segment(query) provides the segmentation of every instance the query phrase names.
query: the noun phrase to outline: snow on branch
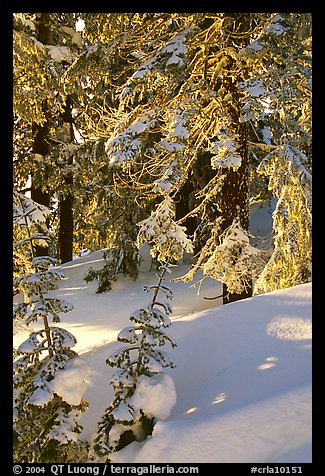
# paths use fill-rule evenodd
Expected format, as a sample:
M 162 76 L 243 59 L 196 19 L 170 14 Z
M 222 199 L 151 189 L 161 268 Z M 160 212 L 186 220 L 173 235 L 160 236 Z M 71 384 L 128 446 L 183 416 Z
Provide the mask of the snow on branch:
M 269 189 L 273 191 L 278 200 L 273 215 L 273 231 L 274 239 L 272 255 L 256 283 L 256 290 L 269 291 L 297 285 L 307 281 L 311 277 L 312 243 L 312 177 L 304 165 L 308 163 L 307 156 L 296 147 L 286 142 L 275 149 L 264 158 L 258 168 L 258 172 L 269 177 Z
M 141 134 L 151 128 L 155 126 L 157 119 L 155 110 L 150 110 L 136 119 L 124 130 L 116 135 L 114 134 L 108 139 L 105 146 L 105 150 L 110 160 L 110 164 L 120 164 L 124 161 L 133 161 L 141 152 L 142 145 L 141 140 Z
M 128 81 L 124 84 L 121 95 L 122 99 L 123 99 L 131 93 L 135 84 L 143 80 L 143 78 L 152 72 L 152 71 L 165 72 L 171 67 L 175 67 L 179 68 L 185 66 L 185 59 L 188 49 L 185 43 L 188 35 L 195 30 L 192 26 L 174 36 L 150 58 L 139 66 L 137 70 L 133 74 Z
M 238 152 L 239 148 L 239 144 L 237 143 L 238 135 L 231 132 L 227 124 L 222 124 L 217 128 L 216 133 L 217 139 L 213 140 L 210 144 L 209 150 L 213 155 L 211 158 L 211 164 L 212 168 L 216 169 L 219 167 L 231 167 L 234 169 L 238 169 L 241 165 L 242 159 L 240 153 Z
M 13 197 L 13 214 L 14 222 L 22 226 L 28 226 L 36 222 L 45 223 L 47 218 L 52 212 L 45 206 L 40 204 L 20 193 L 14 190 Z
M 208 276 L 218 280 L 226 284 L 230 293 L 242 293 L 250 284 L 252 279 L 258 276 L 264 264 L 261 251 L 250 245 L 248 234 L 243 229 L 238 221 L 234 221 L 234 223 L 224 232 L 220 238 L 220 244 L 215 247 L 210 257 L 202 266 L 204 276 Z
M 172 311 L 169 304 L 156 301 L 168 266 L 164 266 L 157 275 L 159 279 L 157 285 L 144 289 L 153 291 L 151 302 L 146 306 L 131 313 L 130 320 L 136 325 L 128 326 L 118 333 L 118 341 L 122 343 L 123 347 L 111 355 L 105 362 L 109 365 L 116 368 L 111 381 L 115 391 L 115 399 L 106 410 L 104 415 L 99 423 L 93 446 L 94 454 L 100 457 L 106 457 L 112 452 L 123 448 L 133 441 L 142 441 L 151 434 L 156 420 L 167 418 L 176 402 L 176 391 L 172 378 L 164 372 L 164 368 L 171 368 L 176 367 L 167 353 L 158 349 L 168 343 L 173 347 L 177 346 L 170 337 L 162 329 L 170 326 L 171 322 L 168 316 Z
M 164 200 L 157 206 L 156 210 L 152 212 L 151 216 L 139 223 L 140 229 L 138 235 L 138 239 L 139 247 L 144 241 L 153 247 L 150 252 L 152 257 L 156 258 L 159 262 L 165 262 L 171 259 L 180 260 L 185 252 L 193 253 L 193 246 L 185 232 L 186 228 L 177 224 L 174 220 L 175 215 L 174 204 L 170 196 L 166 196 Z
M 270 177 L 269 188 L 275 192 L 278 198 L 281 194 L 284 186 L 292 184 L 294 180 L 298 178 L 302 185 L 311 191 L 312 177 L 311 175 L 303 164 L 308 162 L 306 155 L 296 147 L 286 142 L 267 154 L 261 162 L 258 168 L 258 173 L 269 176 Z

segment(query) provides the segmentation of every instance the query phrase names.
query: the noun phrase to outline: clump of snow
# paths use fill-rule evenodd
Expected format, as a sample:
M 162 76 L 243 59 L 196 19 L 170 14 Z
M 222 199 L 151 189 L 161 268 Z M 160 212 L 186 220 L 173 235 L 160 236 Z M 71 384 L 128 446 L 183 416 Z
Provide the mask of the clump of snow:
M 28 339 L 21 344 L 20 345 L 17 349 L 18 352 L 21 353 L 33 353 L 38 346 L 38 343 L 37 336 L 35 333 L 31 333 Z
M 277 14 L 271 18 L 270 24 L 266 29 L 265 31 L 274 35 L 278 36 L 284 33 L 287 29 L 281 22 L 285 21 L 284 20 L 284 19 L 281 15 Z
M 242 160 L 240 155 L 238 152 L 238 145 L 236 142 L 236 137 L 230 134 L 226 126 L 221 126 L 218 131 L 218 139 L 210 143 L 209 151 L 214 154 L 211 158 L 211 164 L 212 168 L 225 167 L 231 167 L 235 169 L 240 167 Z
M 79 357 L 75 357 L 68 362 L 63 370 L 57 371 L 54 379 L 51 383 L 51 387 L 56 394 L 60 396 L 68 403 L 72 405 L 76 405 L 80 404 L 81 400 L 88 385 L 87 377 L 90 371 L 90 369 L 86 361 Z
M 79 357 L 75 357 L 67 362 L 64 368 L 56 371 L 54 379 L 49 382 L 44 382 L 41 375 L 34 380 L 38 386 L 29 399 L 30 404 L 42 406 L 48 403 L 53 397 L 54 392 L 55 393 L 63 398 L 62 399 L 71 405 L 79 405 L 81 401 L 89 382 L 87 378 L 90 372 L 90 368 L 86 361 Z M 24 343 L 24 346 L 20 346 L 20 351 L 28 352 L 27 343 Z
M 131 80 L 137 79 L 141 79 L 151 71 L 156 68 L 160 68 L 163 63 L 165 63 L 165 70 L 169 66 L 175 64 L 181 66 L 184 64 L 184 57 L 188 50 L 185 44 L 186 38 L 188 34 L 192 31 L 192 28 L 189 28 L 176 35 L 168 41 L 166 45 L 159 50 L 153 57 L 143 64 L 141 66 L 131 77 Z M 165 56 L 168 58 L 164 61 Z
M 29 19 L 27 19 L 20 15 L 15 13 L 14 16 L 14 18 L 19 20 L 24 26 L 25 27 L 29 28 L 32 32 L 36 32 L 36 28 L 34 22 Z
M 177 397 L 174 383 L 172 379 L 168 374 L 162 373 L 151 377 L 143 375 L 139 377 L 136 389 L 133 395 L 129 401 L 129 403 L 134 409 L 135 415 L 140 415 L 140 410 L 142 410 L 147 416 L 156 418 L 160 420 L 166 419 L 170 414 L 173 407 L 175 406 Z
M 52 396 L 52 394 L 46 389 L 44 389 L 40 387 L 38 387 L 28 400 L 29 404 L 41 406 L 45 405 L 51 400 Z
M 48 51 L 50 56 L 54 62 L 60 63 L 63 61 L 70 63 L 75 60 L 75 56 L 70 49 L 66 46 L 61 46 L 45 45 Z
M 78 18 L 75 24 L 75 28 L 76 32 L 79 32 L 84 30 L 85 28 L 85 22 L 82 18 Z
M 189 34 L 196 30 L 192 27 L 190 27 L 175 35 L 175 36 L 168 40 L 165 46 L 159 48 L 153 56 L 146 61 L 141 63 L 139 67 L 127 81 L 124 85 L 121 94 L 122 100 L 132 93 L 134 84 L 149 74 L 155 71 L 161 73 L 165 73 L 171 68 L 179 68 L 184 66 L 187 51 L 186 40 Z M 144 56 L 142 52 L 133 52 L 134 56 L 141 58 Z
M 139 342 L 138 341 L 138 336 L 134 327 L 132 326 L 127 326 L 127 327 L 123 329 L 119 332 L 117 337 L 118 341 L 129 343 L 130 344 Z
M 47 217 L 52 213 L 49 208 L 43 205 L 39 204 L 28 197 L 15 191 L 14 192 L 13 217 L 15 222 L 19 225 L 26 226 L 26 225 L 31 226 L 32 223 L 37 222 L 42 223 L 46 222 Z
M 190 29 L 188 29 L 183 32 L 177 35 L 168 42 L 168 43 L 161 51 L 162 54 L 167 53 L 171 53 L 171 55 L 166 62 L 166 66 L 173 64 L 183 65 L 184 61 L 183 57 L 188 51 L 186 46 L 184 43 L 186 39 L 186 35 L 189 33 Z
M 118 134 L 114 134 L 106 141 L 105 150 L 110 159 L 110 165 L 117 163 L 120 164 L 124 161 L 132 161 L 141 151 L 141 141 L 139 135 L 156 124 L 156 110 L 149 110 L 134 121 L 124 130 Z
M 70 411 L 67 416 L 64 415 L 62 409 L 58 409 L 58 415 L 59 425 L 54 426 L 49 433 L 48 438 L 58 440 L 62 444 L 66 444 L 70 441 L 78 442 L 78 435 L 75 430 L 75 426 L 77 422 L 80 418 L 81 414 L 79 411 L 74 410 Z
M 260 79 L 253 79 L 255 80 L 250 80 L 246 82 L 246 90 L 248 94 L 254 97 L 265 97 L 267 94 L 265 90 L 262 86 L 264 82 Z
M 170 196 L 166 196 L 164 200 L 157 207 L 155 211 L 151 213 L 150 217 L 138 223 L 140 227 L 138 235 L 138 240 L 139 246 L 145 242 L 152 245 L 151 255 L 159 261 L 164 262 L 170 259 L 180 260 L 185 252 L 193 253 L 193 246 L 190 240 L 185 233 L 186 228 L 177 224 L 174 220 L 175 216 L 175 207 L 173 201 Z
M 61 27 L 63 31 L 69 35 L 70 35 L 71 39 L 71 43 L 76 45 L 79 48 L 81 48 L 83 44 L 82 39 L 80 32 L 70 27 L 62 26 L 64 27 Z M 82 24 L 80 23 L 79 23 L 80 25 Z
M 183 139 L 185 139 L 189 137 L 189 135 L 188 131 L 185 126 L 188 120 L 184 117 L 183 112 L 180 111 L 175 113 L 171 123 L 170 126 L 172 130 L 170 134 L 171 137 L 175 137 Z
M 112 415 L 113 415 L 115 420 L 118 421 L 122 422 L 127 421 L 132 421 L 133 419 L 130 407 L 123 402 L 122 402 L 112 411 Z M 125 427 L 124 430 L 125 432 Z
M 65 348 L 69 348 L 73 347 L 76 343 L 77 342 L 75 336 L 66 330 L 61 328 L 52 326 L 51 329 L 52 339 L 53 345 L 54 347 Z M 68 312 L 72 310 L 69 303 L 67 303 L 69 307 L 68 308 L 67 310 Z
M 221 158 L 216 156 L 211 157 L 211 165 L 213 168 L 224 167 L 231 167 L 235 169 L 240 167 L 242 160 L 241 161 L 241 156 L 237 155 L 229 155 L 225 158 Z
M 264 45 L 263 45 L 256 40 L 252 42 L 248 45 L 247 49 L 249 50 L 258 51 L 259 51 L 263 49 L 264 47 Z

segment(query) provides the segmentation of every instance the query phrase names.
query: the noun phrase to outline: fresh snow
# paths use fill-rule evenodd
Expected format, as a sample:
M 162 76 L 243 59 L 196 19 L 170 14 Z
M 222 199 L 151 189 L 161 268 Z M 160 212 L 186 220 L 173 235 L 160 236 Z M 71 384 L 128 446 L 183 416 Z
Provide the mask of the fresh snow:
M 87 377 L 90 372 L 90 368 L 85 360 L 79 357 L 75 357 L 68 362 L 65 366 L 65 368 L 56 372 L 54 380 L 50 382 L 53 392 L 62 397 L 65 401 L 71 405 L 77 405 L 80 403 L 88 384 Z
M 221 284 L 211 278 L 203 282 L 198 296 L 197 289 L 181 282 L 170 282 L 170 280 L 185 273 L 189 263 L 182 263 L 168 274 L 164 284 L 173 290 L 171 325 L 167 332 L 177 344 L 176 348 L 165 348 L 177 367 L 151 379 L 141 378 L 133 398 L 136 408 L 145 405 L 148 412 L 160 416 L 151 437 L 141 442 L 135 442 L 112 456 L 112 462 L 128 463 L 161 462 L 165 463 L 238 462 L 303 463 L 311 460 L 311 283 L 258 296 L 222 306 L 220 300 L 205 300 L 203 296 L 212 297 L 221 294 Z M 147 251 L 137 282 L 123 276 L 113 283 L 113 289 L 108 293 L 96 294 L 96 282 L 88 284 L 82 278 L 89 267 L 97 268 L 102 266 L 102 252 L 95 252 L 66 263 L 60 267 L 66 278 L 59 283 L 59 289 L 49 294 L 73 303 L 74 310 L 62 316 L 60 325 L 77 337 L 77 343 L 73 348 L 81 355 L 59 372 L 53 385 L 62 396 L 75 404 L 85 390 L 84 397 L 89 403 L 89 409 L 83 413 L 79 422 L 83 427 L 81 437 L 90 441 L 97 429 L 97 423 L 114 397 L 114 390 L 109 383 L 114 371 L 104 361 L 121 347 L 116 337 L 120 331 L 130 325 L 129 317 L 133 311 L 147 305 L 148 294 L 142 290 L 144 285 L 155 285 L 158 277 L 150 270 L 150 257 Z M 21 330 L 13 339 L 17 347 L 29 335 Z
M 140 376 L 135 392 L 129 401 L 130 405 L 134 408 L 135 414 L 140 414 L 140 410 L 141 408 L 148 417 L 156 417 L 161 420 L 166 419 L 170 414 L 172 409 L 176 403 L 177 397 L 174 383 L 172 378 L 170 375 L 162 373 L 152 377 L 148 377 L 144 375 Z
M 63 61 L 72 62 L 75 58 L 74 54 L 71 51 L 67 46 L 61 46 L 45 45 L 52 59 L 55 62 L 61 63 Z
M 29 225 L 36 222 L 45 223 L 47 218 L 51 213 L 50 209 L 43 205 L 37 203 L 33 201 L 28 197 L 18 193 L 14 193 L 14 203 L 13 207 L 14 219 L 16 223 L 23 226 L 27 224 Z

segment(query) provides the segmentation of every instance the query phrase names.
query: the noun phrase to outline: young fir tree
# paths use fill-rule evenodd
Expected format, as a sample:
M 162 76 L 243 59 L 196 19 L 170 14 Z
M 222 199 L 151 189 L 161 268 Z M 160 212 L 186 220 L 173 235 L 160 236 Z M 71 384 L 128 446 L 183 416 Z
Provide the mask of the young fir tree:
M 97 293 L 105 292 L 110 290 L 112 286 L 112 282 L 116 280 L 118 275 L 127 275 L 134 280 L 138 277 L 139 266 L 141 259 L 136 242 L 137 234 L 137 223 L 142 215 L 138 207 L 134 202 L 136 195 L 128 190 L 116 192 L 110 185 L 103 185 L 102 189 L 96 196 L 94 207 L 96 211 L 98 222 L 100 221 L 101 238 L 98 244 L 100 248 L 106 248 L 103 250 L 104 266 L 97 270 L 90 268 L 84 277 L 87 283 L 96 279 L 98 282 Z
M 266 253 L 250 244 L 250 237 L 247 232 L 243 230 L 239 222 L 235 222 L 227 229 L 220 233 L 217 221 L 216 228 L 212 230 L 212 234 L 207 241 L 203 250 L 202 255 L 206 254 L 210 256 L 205 262 L 199 258 L 192 268 L 186 275 L 175 280 L 188 282 L 194 278 L 198 270 L 201 269 L 204 277 L 197 282 L 201 285 L 204 280 L 208 278 L 212 278 L 217 280 L 226 285 L 229 293 L 243 296 L 249 293 L 253 281 L 255 282 L 259 277 L 265 265 L 266 259 Z
M 157 275 L 159 279 L 156 285 L 143 287 L 145 291 L 153 293 L 150 303 L 146 306 L 133 312 L 130 317 L 131 325 L 120 331 L 118 335 L 118 341 L 126 345 L 107 359 L 106 363 L 112 367 L 117 368 L 111 381 L 115 392 L 114 400 L 106 410 L 104 415 L 98 425 L 98 430 L 95 436 L 93 446 L 94 454 L 107 461 L 112 451 L 117 451 L 134 441 L 141 441 L 151 434 L 157 419 L 163 419 L 167 417 L 176 401 L 176 394 L 172 378 L 164 372 L 165 368 L 174 367 L 174 363 L 166 353 L 160 349 L 168 343 L 175 348 L 175 344 L 170 336 L 164 332 L 165 328 L 169 327 L 171 323 L 169 316 L 172 312 L 172 308 L 168 302 L 161 301 L 159 294 L 163 293 L 167 299 L 172 299 L 172 291 L 163 284 L 165 272 L 170 272 L 169 265 L 170 260 L 179 260 L 185 251 L 192 252 L 192 247 L 184 232 L 184 228 L 176 224 L 174 220 L 175 213 L 171 199 L 167 196 L 149 218 L 140 223 L 139 243 L 145 242 L 153 243 L 151 254 L 158 262 L 163 263 Z
M 13 367 L 14 379 L 14 461 L 31 463 L 40 462 L 62 462 L 82 460 L 86 445 L 79 441 L 81 428 L 78 422 L 82 412 L 88 407 L 82 396 L 86 388 L 85 377 L 88 372 L 88 365 L 71 349 L 76 343 L 76 338 L 69 332 L 53 324 L 60 322 L 59 313 L 72 311 L 73 307 L 70 303 L 50 296 L 49 292 L 57 289 L 56 282 L 64 277 L 57 267 L 57 260 L 48 256 L 35 256 L 34 243 L 46 239 L 46 235 L 35 231 L 35 222 L 44 220 L 49 211 L 19 193 L 14 193 L 14 222 L 24 229 L 25 236 L 15 243 L 15 248 L 28 247 L 31 260 L 28 271 L 14 278 L 14 289 L 24 300 L 16 302 L 13 310 L 15 327 L 29 329 L 32 325 L 37 324 L 38 329 L 30 332 L 29 337 L 14 350 L 14 363 Z

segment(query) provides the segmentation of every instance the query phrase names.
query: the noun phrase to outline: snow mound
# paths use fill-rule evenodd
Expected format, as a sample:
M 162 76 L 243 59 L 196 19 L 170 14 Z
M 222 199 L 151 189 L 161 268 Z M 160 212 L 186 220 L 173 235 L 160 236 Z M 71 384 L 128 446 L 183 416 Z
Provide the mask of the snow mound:
M 171 328 L 178 347 L 174 349 L 172 357 L 177 366 L 172 372 L 178 399 L 168 419 L 156 424 L 152 437 L 141 444 L 135 443 L 113 455 L 113 462 L 128 463 L 183 463 L 289 462 L 311 462 L 311 419 L 312 413 L 311 388 L 311 283 L 258 296 L 184 317 L 174 322 Z
M 88 384 L 87 377 L 90 372 L 90 368 L 85 360 L 79 357 L 75 357 L 68 362 L 63 370 L 57 372 L 54 379 L 51 384 L 53 392 L 62 397 L 65 401 L 71 405 L 79 405 L 86 389 Z
M 167 351 L 176 366 L 163 376 L 147 379 L 142 376 L 133 398 L 134 407 L 158 417 L 152 436 L 143 442 L 135 442 L 113 455 L 112 462 L 129 463 L 139 462 L 188 463 L 248 462 L 297 463 L 311 462 L 311 407 L 312 284 L 308 283 L 221 306 L 219 300 L 205 300 L 204 296 L 212 297 L 221 294 L 221 284 L 215 280 L 205 280 L 199 296 L 196 289 L 184 283 L 167 281 L 185 273 L 189 265 L 185 264 L 173 269 L 165 283 L 173 293 L 170 335 L 178 346 Z M 106 359 L 120 348 L 117 338 L 120 331 L 130 325 L 129 318 L 133 311 L 144 306 L 148 298 L 142 287 L 157 284 L 155 271 L 149 272 L 150 264 L 149 251 L 141 268 L 137 281 L 121 277 L 114 283 L 111 291 L 100 295 L 96 294 L 96 283 L 85 283 L 83 277 L 89 266 L 102 266 L 102 253 L 97 252 L 77 259 L 61 267 L 66 279 L 59 282 L 59 289 L 51 294 L 74 304 L 74 310 L 62 315 L 60 325 L 77 337 L 76 350 L 83 355 L 69 362 L 63 371 L 59 371 L 53 384 L 55 391 L 72 404 L 79 403 L 82 394 L 89 403 L 89 409 L 82 414 L 79 422 L 83 429 L 80 437 L 89 441 L 97 430 L 97 424 L 115 395 L 110 383 L 114 370 L 105 364 Z M 14 337 L 16 347 L 27 338 L 23 331 Z M 38 394 L 39 400 L 46 399 L 46 394 Z M 90 383 L 85 391 L 85 383 L 88 378 Z M 129 418 L 127 413 L 120 416 Z
M 172 409 L 176 403 L 176 392 L 173 380 L 169 375 L 162 373 L 156 376 L 150 377 L 143 375 L 139 378 L 136 390 L 135 391 L 129 402 L 136 412 L 138 412 L 142 409 L 145 414 L 150 417 L 155 417 L 162 421 L 170 415 Z
M 237 410 L 228 414 L 211 416 L 180 422 L 171 421 L 165 422 L 158 422 L 154 430 L 153 437 L 145 442 L 142 446 L 138 446 L 138 451 L 128 460 L 129 452 L 126 448 L 122 455 L 115 454 L 113 458 L 114 462 L 151 463 L 187 463 L 191 462 L 202 463 L 210 462 L 215 463 L 253 463 L 276 462 L 291 452 L 310 442 L 311 412 L 310 402 L 312 389 L 308 386 L 301 389 L 289 392 Z

